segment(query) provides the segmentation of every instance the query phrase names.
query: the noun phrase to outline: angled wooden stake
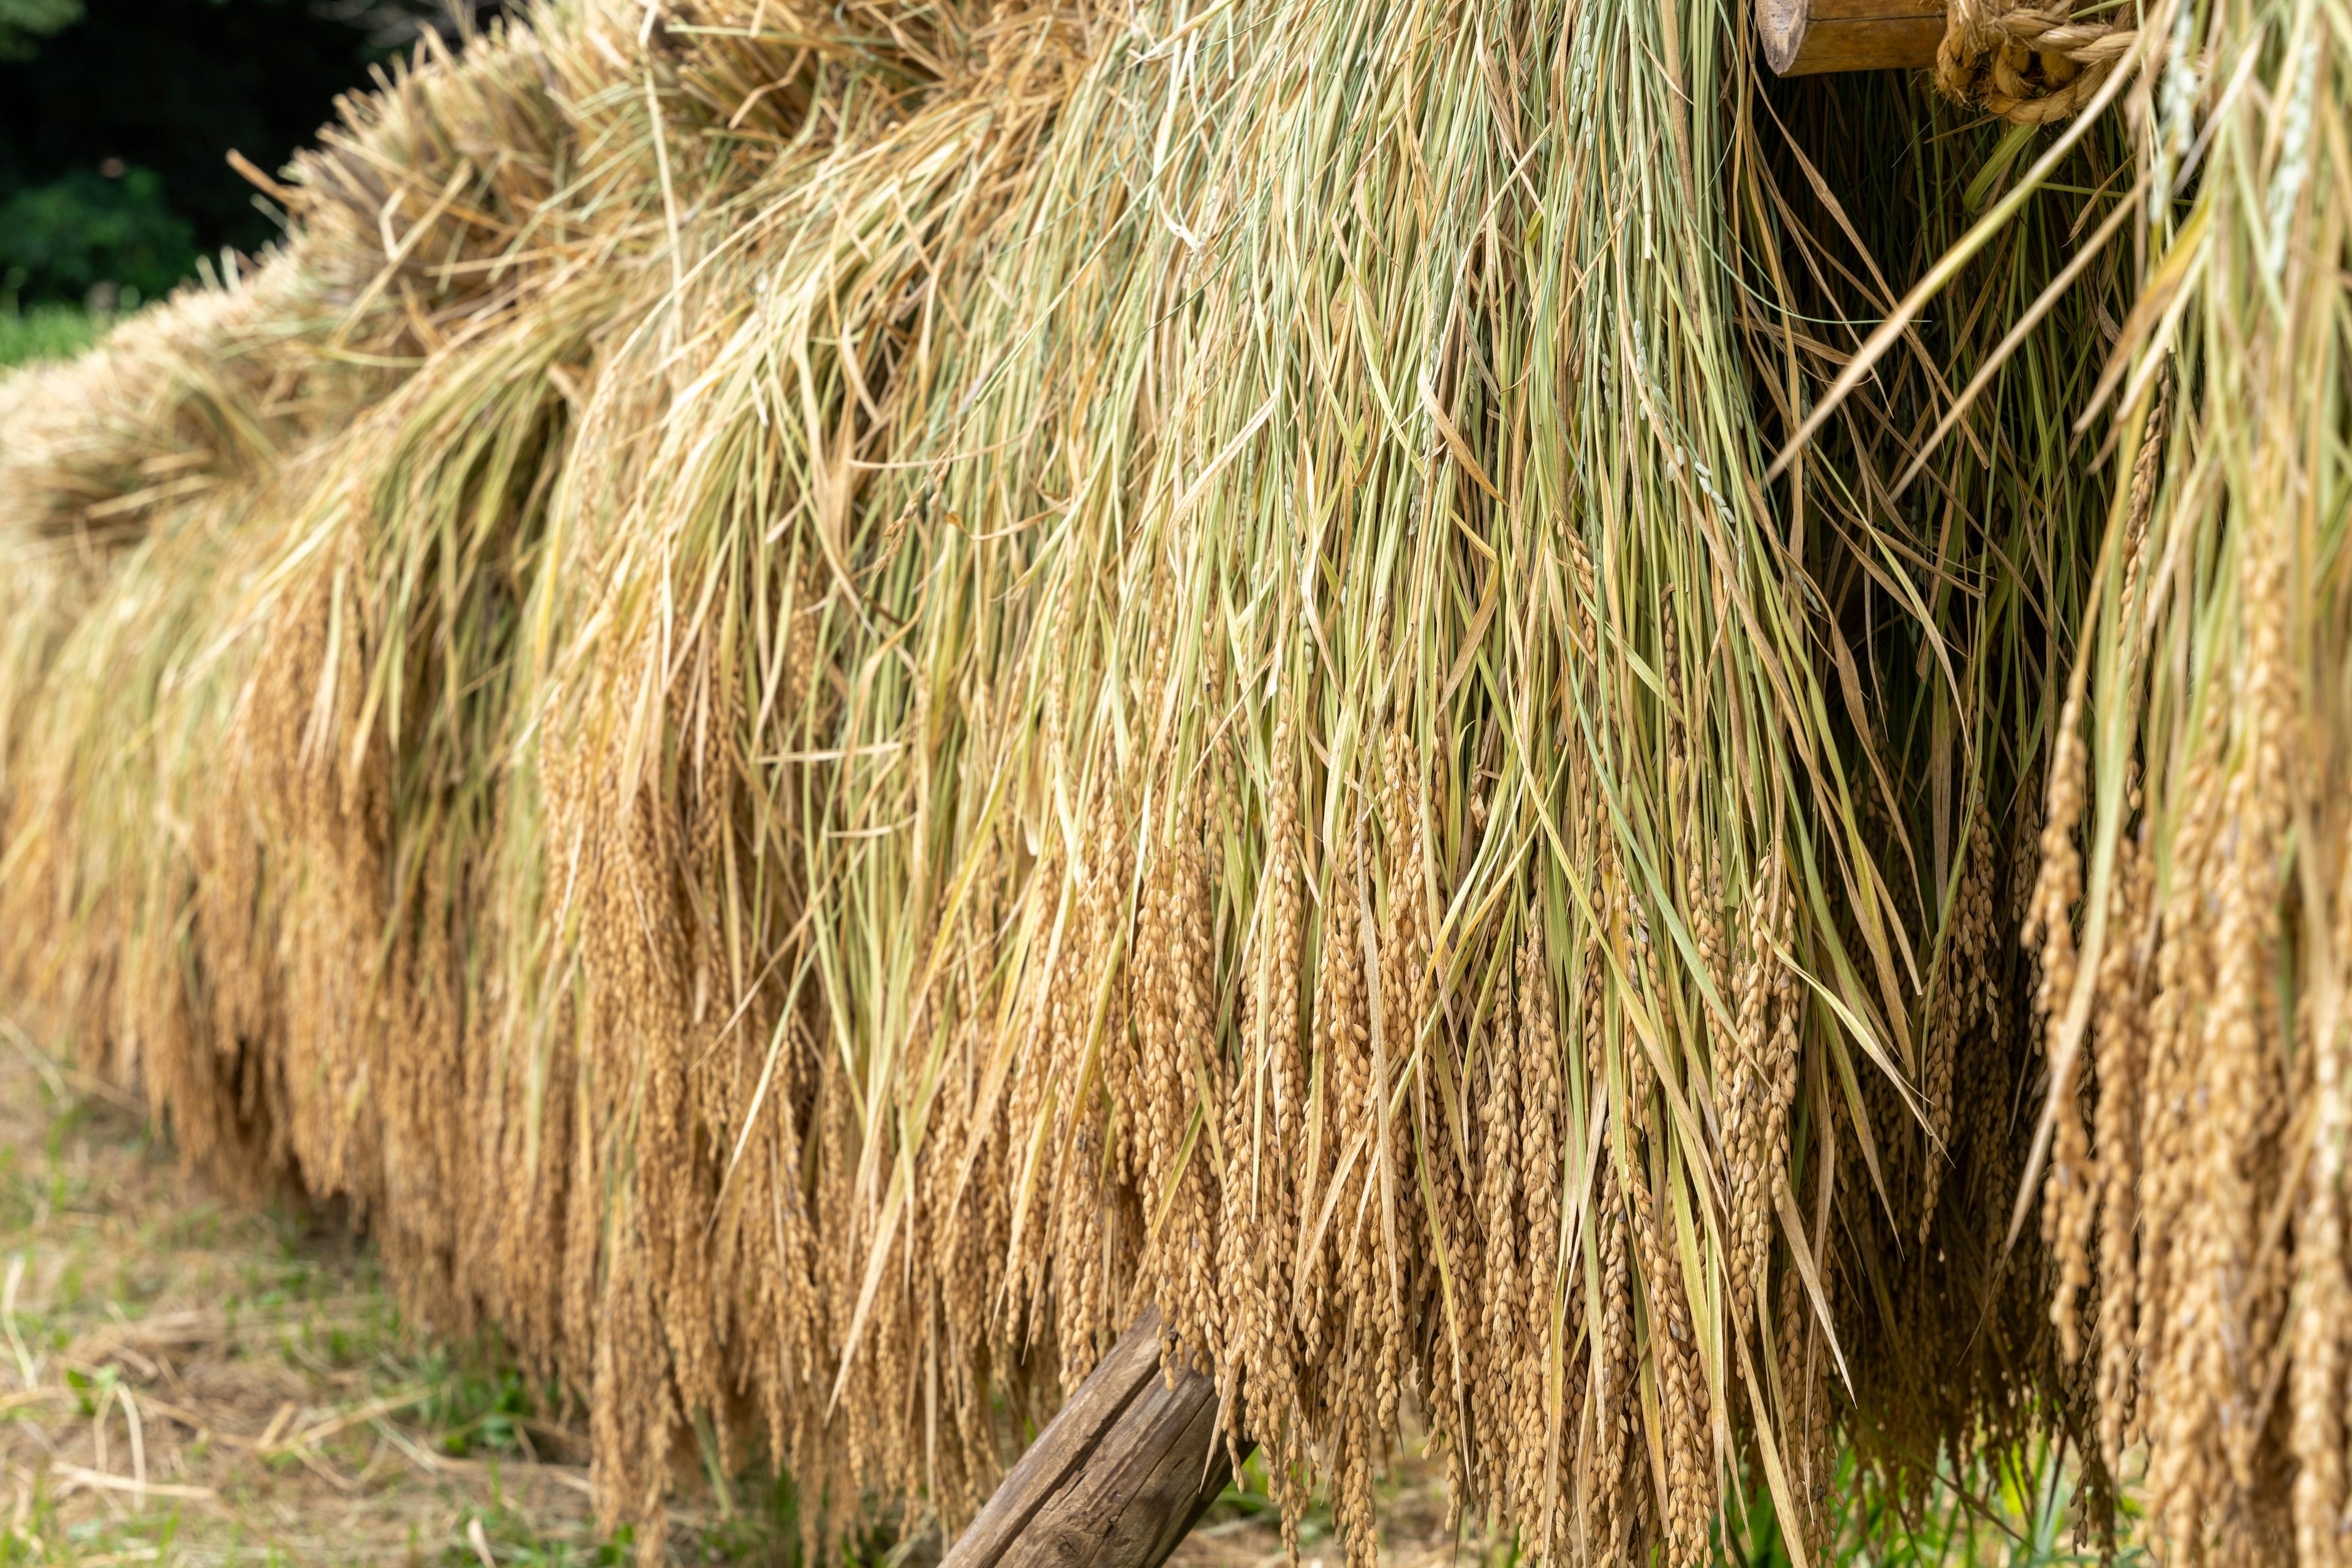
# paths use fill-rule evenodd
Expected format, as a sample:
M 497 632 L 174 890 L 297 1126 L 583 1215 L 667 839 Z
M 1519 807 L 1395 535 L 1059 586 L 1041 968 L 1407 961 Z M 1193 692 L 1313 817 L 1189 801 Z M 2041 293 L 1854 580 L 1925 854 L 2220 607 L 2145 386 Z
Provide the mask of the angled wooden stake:
M 1759 26 L 1768 63 L 1782 76 L 1880 68 L 1922 68 L 1933 64 L 1946 27 L 1943 0 L 1759 0 Z
M 940 1568 L 1158 1568 L 1231 1479 L 1230 1458 L 1217 1427 L 1217 1396 L 1213 1380 L 1195 1373 L 1181 1373 L 1171 1390 L 1160 1374 L 1160 1314 L 1148 1309 L 1082 1384 L 1005 1478 L 982 1510 L 949 1550 Z

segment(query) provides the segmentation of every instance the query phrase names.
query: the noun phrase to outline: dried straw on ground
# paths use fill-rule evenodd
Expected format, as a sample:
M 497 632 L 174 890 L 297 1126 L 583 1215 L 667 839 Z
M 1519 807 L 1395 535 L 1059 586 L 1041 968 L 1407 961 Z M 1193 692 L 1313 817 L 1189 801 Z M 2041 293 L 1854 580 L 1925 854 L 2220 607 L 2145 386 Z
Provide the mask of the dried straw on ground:
M 1895 78 L 1761 79 L 1742 14 L 1700 4 L 856 6 L 576 0 L 390 80 L 288 175 L 292 238 L 256 276 L 141 317 L 81 362 L 0 383 L 0 995 L 156 1104 L 193 1158 L 235 1181 L 349 1196 L 419 1311 L 454 1330 L 484 1319 L 592 1401 L 601 1506 L 656 1552 L 674 1472 L 763 1452 L 835 1525 L 898 1498 L 954 1525 L 1147 1300 L 1269 1455 L 1286 1510 L 1327 1484 L 1356 1561 L 1373 1552 L 1372 1480 L 1410 1408 L 1446 1453 L 1457 1497 L 1559 1563 L 1697 1558 L 1716 1519 L 1766 1500 L 1817 1552 L 1842 1442 L 1902 1486 L 2054 1426 L 2102 1490 L 2144 1453 L 2155 1523 L 2176 1559 L 2334 1563 L 2344 1510 L 2343 979 L 2352 957 L 2347 563 L 2352 30 L 2324 0 L 2167 0 L 2038 55 L 1999 16 L 1990 64 L 1942 73 L 2011 124 Z

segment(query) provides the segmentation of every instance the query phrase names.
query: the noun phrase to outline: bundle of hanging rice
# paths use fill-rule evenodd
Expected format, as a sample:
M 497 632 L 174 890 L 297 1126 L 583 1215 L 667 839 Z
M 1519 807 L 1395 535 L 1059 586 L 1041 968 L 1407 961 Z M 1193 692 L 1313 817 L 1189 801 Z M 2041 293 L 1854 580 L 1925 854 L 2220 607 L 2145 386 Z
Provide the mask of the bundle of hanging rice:
M 2345 976 L 2352 966 L 2352 16 L 2325 0 L 2153 0 L 2071 18 L 1963 0 L 1935 74 L 1771 79 L 1743 9 L 1681 0 L 1328 5 L 568 0 L 385 80 L 284 176 L 290 238 L 257 272 L 137 317 L 81 361 L 0 381 L 0 1003 L 149 1098 L 191 1159 L 235 1184 L 347 1197 L 415 1310 L 453 1332 L 484 1321 L 592 1403 L 600 1504 L 657 1553 L 673 1464 L 764 1454 L 835 1527 L 895 1500 L 958 1527 L 1034 1428 L 1148 1305 L 1266 1460 L 1286 1516 L 1327 1487 L 1353 1563 L 1375 1556 L 1374 1480 L 1408 1418 L 1444 1453 L 1456 1504 L 1504 1520 L 1546 1562 L 1695 1561 L 1724 1512 L 1769 1500 L 1800 1559 L 1822 1548 L 1842 1448 L 1903 1489 L 2048 1431 L 2074 1446 L 2095 1504 L 2138 1473 L 2167 1559 L 2332 1564 L 2346 1553 Z

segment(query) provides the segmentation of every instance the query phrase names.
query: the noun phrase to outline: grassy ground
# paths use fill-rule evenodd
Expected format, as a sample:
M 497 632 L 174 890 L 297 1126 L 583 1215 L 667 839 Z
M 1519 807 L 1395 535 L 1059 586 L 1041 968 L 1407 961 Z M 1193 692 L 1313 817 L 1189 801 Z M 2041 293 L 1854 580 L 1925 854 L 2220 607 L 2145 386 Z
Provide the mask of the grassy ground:
M 37 360 L 68 357 L 95 341 L 99 328 L 88 313 L 74 306 L 41 305 L 20 310 L 11 299 L 0 306 L 0 369 Z
M 14 1036 L 0 1043 L 0 1563 L 592 1563 L 601 1554 L 588 1530 L 584 1441 L 571 1424 L 545 1416 L 514 1373 L 486 1350 L 436 1347 L 402 1325 L 368 1252 L 329 1217 L 231 1205 L 185 1180 L 135 1109 L 69 1077 Z
M 478 1568 L 634 1562 L 628 1542 L 597 1539 L 589 1514 L 584 1426 L 486 1346 L 441 1346 L 401 1321 L 370 1251 L 336 1215 L 232 1204 L 184 1176 L 138 1107 L 58 1066 L 0 1018 L 0 1567 L 112 1568 L 113 1564 L 394 1563 Z M 680 1562 L 788 1563 L 799 1555 L 787 1498 L 738 1488 L 735 1516 L 688 1501 L 673 1516 L 674 1557 Z M 1282 1556 L 1261 1477 L 1214 1508 L 1175 1560 L 1185 1568 L 1265 1568 Z M 1389 1556 L 1401 1568 L 1457 1561 L 1437 1474 L 1413 1458 L 1401 1466 L 1388 1508 Z M 876 1545 L 865 1568 L 916 1568 L 939 1555 L 936 1537 Z M 1303 1528 L 1305 1552 L 1323 1568 L 1340 1563 L 1324 1515 Z M 1489 1543 L 1466 1539 L 1458 1561 L 1478 1563 Z
M 632 1563 L 628 1542 L 598 1539 L 590 1521 L 583 1426 L 485 1344 L 451 1348 L 402 1323 L 370 1252 L 336 1215 L 230 1204 L 186 1178 L 136 1106 L 59 1067 L 0 1018 L 0 1567 L 110 1568 L 117 1564 L 394 1563 L 467 1568 Z M 1931 1563 L 2036 1568 L 2098 1560 L 2073 1549 L 2065 1472 L 2045 1455 L 2020 1455 L 2011 1472 L 1944 1491 L 1906 1518 L 1850 1480 L 1834 1568 L 1906 1568 Z M 1392 1568 L 1511 1564 L 1509 1543 L 1470 1522 L 1448 1531 L 1441 1476 L 1417 1455 L 1406 1455 L 1382 1493 L 1383 1559 Z M 787 1495 L 738 1488 L 734 1513 L 688 1500 L 673 1515 L 676 1561 L 791 1563 L 799 1557 Z M 1255 1462 L 1178 1551 L 1179 1568 L 1278 1568 L 1282 1543 Z M 1747 1568 L 1788 1563 L 1769 1520 L 1753 1515 L 1719 1559 Z M 923 1568 L 939 1555 L 937 1536 L 875 1543 L 859 1568 Z M 1303 1568 L 1341 1568 L 1327 1514 L 1318 1510 L 1302 1524 Z

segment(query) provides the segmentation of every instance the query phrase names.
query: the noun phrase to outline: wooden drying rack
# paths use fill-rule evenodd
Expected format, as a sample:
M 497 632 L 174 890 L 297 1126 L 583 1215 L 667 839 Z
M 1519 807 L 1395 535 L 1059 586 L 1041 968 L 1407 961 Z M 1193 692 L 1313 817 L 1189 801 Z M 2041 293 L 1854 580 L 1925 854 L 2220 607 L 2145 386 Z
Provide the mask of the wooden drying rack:
M 1759 0 L 1759 29 L 1766 59 L 1775 72 L 1786 76 L 1885 68 L 1923 68 L 1933 64 L 1945 29 L 1945 11 L 1940 0 Z

